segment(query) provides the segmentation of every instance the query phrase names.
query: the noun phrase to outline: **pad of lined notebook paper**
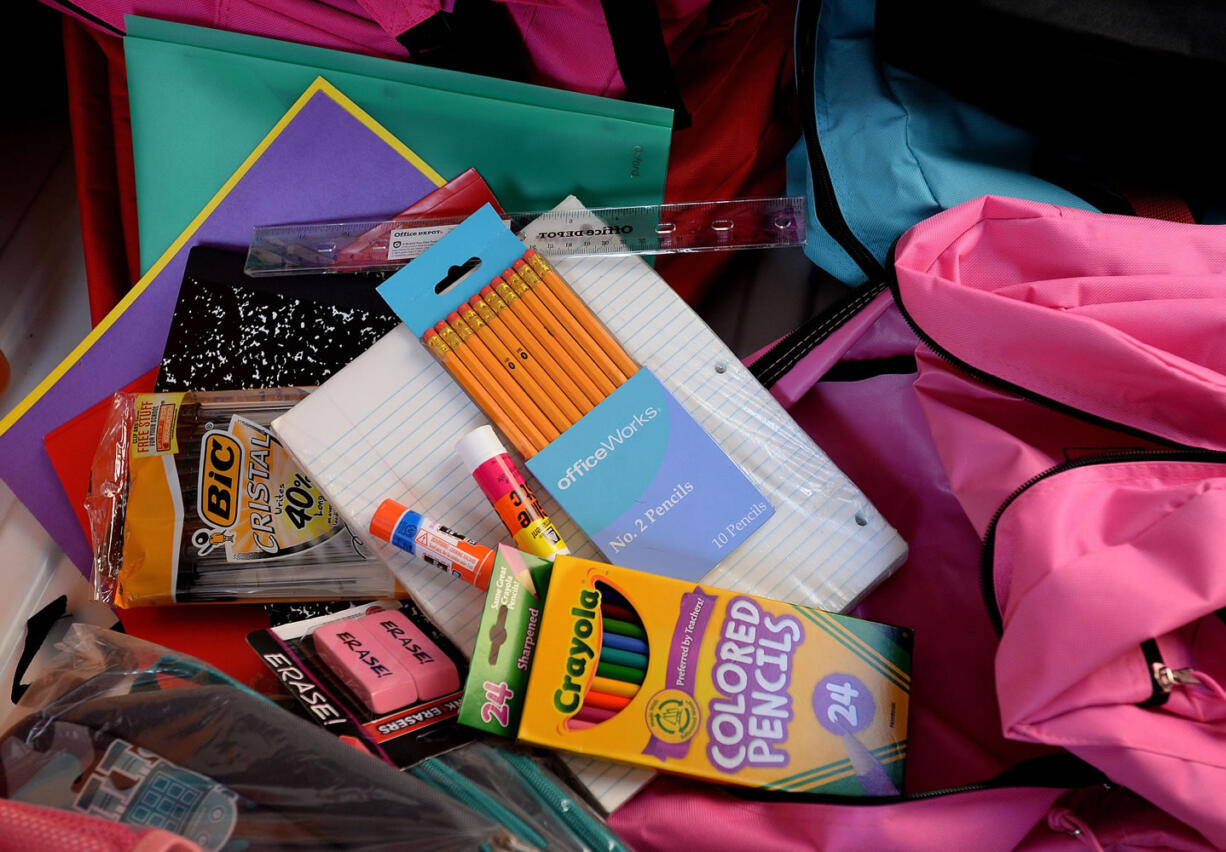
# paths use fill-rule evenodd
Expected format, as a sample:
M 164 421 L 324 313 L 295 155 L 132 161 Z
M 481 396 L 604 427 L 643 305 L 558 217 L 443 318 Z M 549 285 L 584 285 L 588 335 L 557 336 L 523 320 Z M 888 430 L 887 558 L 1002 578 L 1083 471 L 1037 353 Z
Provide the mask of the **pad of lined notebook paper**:
M 702 579 L 707 584 L 833 611 L 846 610 L 905 560 L 907 546 L 861 493 L 800 428 L 693 310 L 639 256 L 557 259 L 554 266 L 638 363 L 650 369 L 774 505 L 774 516 Z M 455 452 L 457 440 L 488 420 L 419 341 L 402 324 L 273 424 L 277 433 L 355 530 L 366 530 L 379 503 L 390 497 L 491 547 L 508 538 L 504 527 Z M 484 593 L 385 543 L 371 543 L 395 569 L 418 603 L 461 648 L 474 647 Z M 643 770 L 573 756 L 568 762 L 607 809 L 615 809 L 652 775 Z M 532 485 L 576 556 L 606 559 L 542 487 Z M 588 216 L 576 200 L 569 198 L 561 207 Z

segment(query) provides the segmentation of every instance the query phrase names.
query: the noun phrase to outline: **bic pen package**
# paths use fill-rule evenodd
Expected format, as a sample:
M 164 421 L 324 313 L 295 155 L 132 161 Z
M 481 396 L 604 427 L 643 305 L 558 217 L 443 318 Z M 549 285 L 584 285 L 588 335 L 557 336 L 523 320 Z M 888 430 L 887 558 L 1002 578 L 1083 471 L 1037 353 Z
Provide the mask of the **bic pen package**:
M 378 288 L 381 295 L 521 454 L 531 472 L 606 555 L 634 568 L 692 580 L 701 577 L 772 515 L 773 506 L 649 370 L 640 368 L 545 259 L 518 240 L 488 204 Z
M 265 602 L 395 597 L 400 590 L 390 574 L 353 533 L 267 426 L 309 393 L 305 388 L 267 390 L 115 395 L 91 473 L 86 505 L 94 548 L 96 597 L 123 607 L 172 603 L 239 601 Z
M 533 620 L 535 647 L 525 649 L 530 661 L 526 694 L 520 695 L 518 735 L 522 741 L 722 782 L 792 792 L 816 792 L 840 795 L 897 795 L 901 789 L 907 736 L 912 633 L 905 629 L 562 555 L 553 565 L 542 613 Z M 504 694 L 502 679 L 486 674 L 485 696 Z

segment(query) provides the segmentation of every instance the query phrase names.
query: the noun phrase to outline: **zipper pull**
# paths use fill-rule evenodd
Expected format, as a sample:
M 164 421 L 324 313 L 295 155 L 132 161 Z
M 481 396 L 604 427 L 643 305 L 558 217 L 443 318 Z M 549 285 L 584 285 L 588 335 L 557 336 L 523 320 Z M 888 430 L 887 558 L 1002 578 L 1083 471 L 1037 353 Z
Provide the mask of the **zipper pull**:
M 1195 675 L 1192 668 L 1174 669 L 1161 662 L 1153 662 L 1151 666 L 1152 677 L 1162 692 L 1168 694 L 1173 690 L 1175 686 L 1198 685 L 1202 683 Z

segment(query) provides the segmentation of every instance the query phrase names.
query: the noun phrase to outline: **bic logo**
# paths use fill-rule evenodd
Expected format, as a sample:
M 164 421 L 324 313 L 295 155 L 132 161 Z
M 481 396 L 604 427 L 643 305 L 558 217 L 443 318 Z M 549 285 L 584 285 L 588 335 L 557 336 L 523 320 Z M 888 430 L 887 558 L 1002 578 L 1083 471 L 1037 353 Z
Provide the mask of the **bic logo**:
M 201 467 L 198 492 L 198 513 L 202 520 L 214 527 L 223 529 L 231 527 L 237 521 L 239 504 L 239 483 L 243 452 L 241 444 L 227 432 L 214 430 L 206 433 L 202 441 L 201 452 Z

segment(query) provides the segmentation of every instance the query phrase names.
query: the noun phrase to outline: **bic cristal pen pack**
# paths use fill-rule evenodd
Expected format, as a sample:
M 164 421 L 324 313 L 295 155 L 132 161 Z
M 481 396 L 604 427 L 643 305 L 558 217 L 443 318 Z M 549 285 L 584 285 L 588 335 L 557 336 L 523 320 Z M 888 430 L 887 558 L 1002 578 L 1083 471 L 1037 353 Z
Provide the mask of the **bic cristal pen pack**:
M 488 204 L 381 286 L 378 291 L 520 453 L 530 471 L 605 554 L 625 565 L 690 581 L 702 577 L 731 550 L 730 537 L 739 545 L 774 512 L 766 497 L 726 455 L 649 370 L 639 367 L 539 253 L 525 248 Z

